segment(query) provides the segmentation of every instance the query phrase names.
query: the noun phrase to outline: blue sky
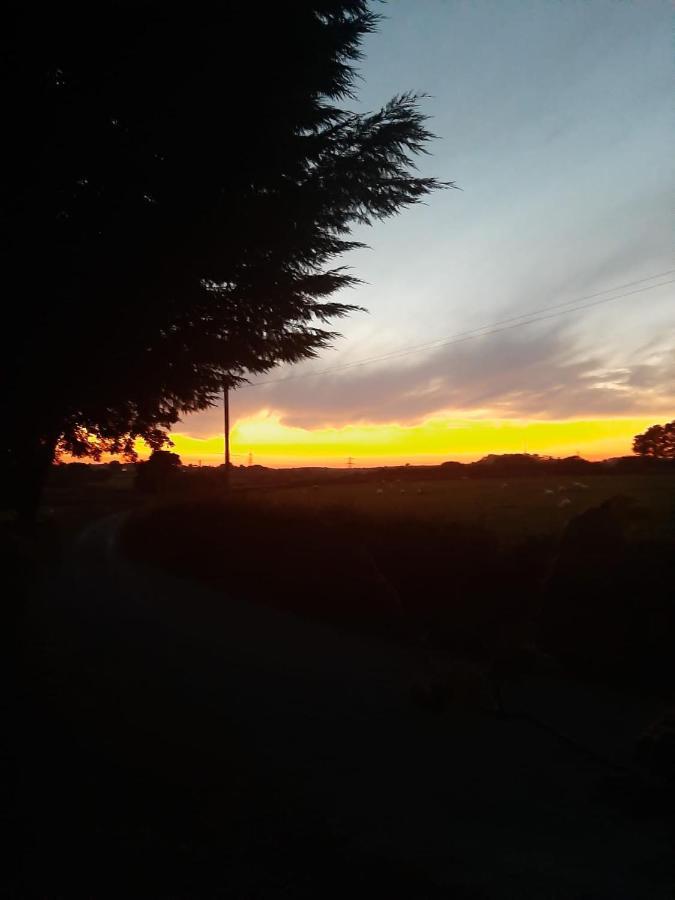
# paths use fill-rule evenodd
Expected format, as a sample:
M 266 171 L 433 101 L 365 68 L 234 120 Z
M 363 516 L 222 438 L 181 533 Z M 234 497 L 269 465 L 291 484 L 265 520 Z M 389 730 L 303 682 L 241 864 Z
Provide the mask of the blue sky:
M 315 372 L 491 323 L 673 269 L 673 21 L 668 2 L 559 2 L 551 0 L 497 2 L 438 0 L 391 0 L 383 6 L 379 31 L 364 42 L 358 109 L 375 109 L 395 93 L 413 90 L 431 95 L 422 105 L 438 138 L 420 164 L 422 171 L 456 183 L 463 190 L 442 192 L 392 220 L 356 232 L 371 248 L 344 259 L 366 283 L 345 297 L 369 310 L 338 324 L 344 337 L 319 360 L 293 367 L 292 375 Z M 548 420 L 675 413 L 675 296 L 672 283 L 581 313 L 463 343 L 328 375 L 239 390 L 231 401 L 235 419 L 272 409 L 284 423 L 311 429 L 357 422 L 414 422 L 436 414 Z M 188 417 L 175 430 L 197 436 L 215 435 L 221 428 L 219 410 Z M 291 373 L 282 367 L 264 379 L 282 379 Z

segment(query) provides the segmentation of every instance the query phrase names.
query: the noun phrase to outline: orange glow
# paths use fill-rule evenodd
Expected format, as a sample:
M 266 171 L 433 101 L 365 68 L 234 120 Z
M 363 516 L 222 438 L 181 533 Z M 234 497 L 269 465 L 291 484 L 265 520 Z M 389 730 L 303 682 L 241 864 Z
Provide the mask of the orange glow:
M 253 462 L 269 466 L 344 466 L 348 456 L 354 457 L 354 466 L 413 464 L 433 464 L 452 459 L 470 461 L 491 453 L 527 452 L 555 456 L 567 456 L 577 453 L 591 460 L 630 454 L 633 436 L 660 420 L 659 416 L 556 421 L 458 418 L 447 416 L 435 416 L 416 423 L 350 424 L 342 427 L 302 428 L 286 425 L 278 413 L 263 411 L 254 416 L 238 420 L 232 428 L 231 443 L 234 464 L 245 464 L 249 453 L 253 454 Z M 186 463 L 220 464 L 223 458 L 223 436 L 201 437 L 177 432 L 172 435 L 175 450 Z

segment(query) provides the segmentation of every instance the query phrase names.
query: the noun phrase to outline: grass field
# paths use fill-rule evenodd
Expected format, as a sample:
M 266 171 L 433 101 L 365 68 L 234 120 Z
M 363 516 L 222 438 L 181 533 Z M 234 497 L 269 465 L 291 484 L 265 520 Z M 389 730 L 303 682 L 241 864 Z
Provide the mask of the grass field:
M 362 484 L 319 484 L 309 487 L 267 489 L 255 495 L 260 501 L 275 506 L 318 509 L 344 508 L 375 518 L 405 518 L 444 520 L 484 526 L 506 540 L 517 539 L 533 534 L 558 534 L 572 517 L 617 495 L 629 497 L 636 501 L 636 527 L 640 534 L 649 537 L 675 532 L 675 476 L 605 476 L 580 478 L 584 488 L 575 487 L 575 479 L 560 479 L 547 477 L 517 478 L 510 481 L 493 478 L 439 481 L 386 481 Z

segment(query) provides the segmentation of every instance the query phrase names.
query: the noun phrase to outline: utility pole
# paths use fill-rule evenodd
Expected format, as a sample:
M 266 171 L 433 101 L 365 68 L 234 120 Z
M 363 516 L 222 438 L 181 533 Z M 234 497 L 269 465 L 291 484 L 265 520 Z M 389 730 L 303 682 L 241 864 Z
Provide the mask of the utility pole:
M 224 451 L 225 473 L 225 487 L 229 490 L 230 484 L 230 421 L 229 398 L 229 384 L 226 378 L 223 381 L 223 397 L 224 419 Z
M 352 469 L 354 461 L 353 462 L 353 457 L 349 456 L 347 460 L 347 465 L 348 469 Z

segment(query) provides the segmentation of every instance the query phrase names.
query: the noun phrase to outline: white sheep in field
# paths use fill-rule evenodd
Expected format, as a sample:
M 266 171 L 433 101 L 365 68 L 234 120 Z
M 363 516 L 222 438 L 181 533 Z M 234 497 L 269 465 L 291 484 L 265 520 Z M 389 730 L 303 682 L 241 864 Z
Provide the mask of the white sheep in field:
M 417 490 L 417 494 L 420 495 L 421 495 L 425 492 L 424 491 L 422 488 L 418 488 Z
M 573 482 L 573 487 L 577 490 L 586 490 L 590 487 L 588 485 L 583 483 L 577 482 Z
M 544 490 L 544 493 L 547 495 L 553 495 L 554 493 L 555 492 L 551 489 L 548 489 L 548 488 Z
M 381 487 L 376 489 L 376 493 L 380 495 L 384 493 L 383 487 L 382 489 Z
M 405 494 L 406 492 L 406 491 L 403 487 L 400 491 L 401 494 Z
M 558 504 L 558 508 L 563 508 L 571 505 L 572 501 L 567 497 L 565 497 L 560 500 Z
M 501 485 L 502 489 L 505 489 L 509 487 L 509 485 L 508 483 L 504 483 Z

